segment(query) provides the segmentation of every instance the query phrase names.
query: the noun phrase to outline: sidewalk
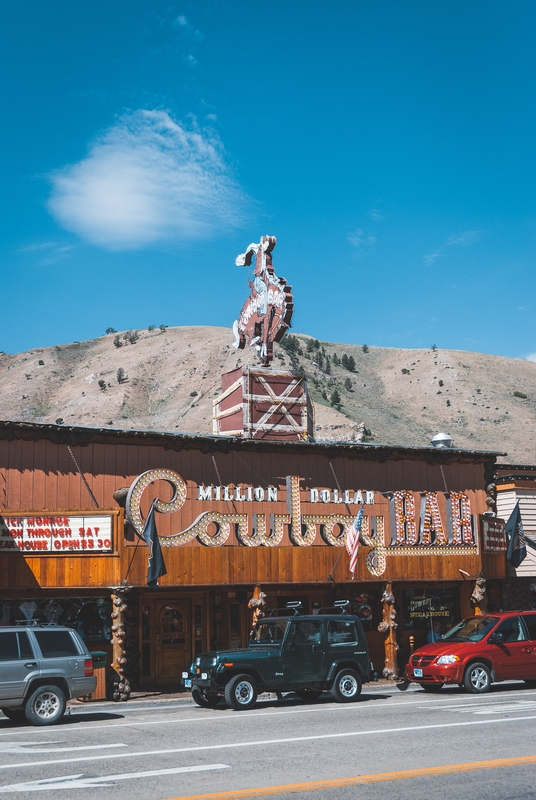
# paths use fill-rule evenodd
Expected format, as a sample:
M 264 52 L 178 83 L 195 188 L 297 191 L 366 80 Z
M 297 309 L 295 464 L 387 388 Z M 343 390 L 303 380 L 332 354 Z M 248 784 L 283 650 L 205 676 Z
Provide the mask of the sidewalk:
M 72 708 L 83 709 L 90 711 L 101 708 L 112 709 L 110 708 L 123 709 L 134 707 L 145 707 L 153 705 L 168 704 L 195 705 L 189 691 L 162 692 L 149 690 L 132 692 L 129 701 L 96 700 L 87 702 L 76 699 L 70 700 L 67 705 Z M 363 684 L 363 693 L 373 693 L 380 690 L 387 690 L 396 691 L 398 681 L 379 679 L 379 681 Z M 260 700 L 273 701 L 277 700 L 277 694 L 264 693 L 258 696 Z

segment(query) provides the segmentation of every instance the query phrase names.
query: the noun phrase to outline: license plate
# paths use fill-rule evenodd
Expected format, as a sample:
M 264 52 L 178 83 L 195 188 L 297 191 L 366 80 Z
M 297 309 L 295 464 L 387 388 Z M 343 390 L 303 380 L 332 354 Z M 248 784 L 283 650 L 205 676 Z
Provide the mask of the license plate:
M 190 679 L 185 679 L 184 682 L 185 688 L 191 688 L 192 686 L 192 680 Z
M 422 678 L 423 676 L 423 669 L 419 668 L 414 668 L 413 673 L 414 671 L 414 677 L 418 678 Z

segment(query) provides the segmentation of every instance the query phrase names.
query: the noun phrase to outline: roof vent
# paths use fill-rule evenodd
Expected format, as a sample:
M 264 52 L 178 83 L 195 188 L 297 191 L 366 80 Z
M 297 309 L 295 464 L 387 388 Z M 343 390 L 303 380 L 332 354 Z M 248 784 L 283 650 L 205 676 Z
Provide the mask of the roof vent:
M 445 433 L 437 433 L 431 440 L 432 445 L 436 448 L 440 449 L 449 448 L 452 446 L 452 438 L 449 434 Z

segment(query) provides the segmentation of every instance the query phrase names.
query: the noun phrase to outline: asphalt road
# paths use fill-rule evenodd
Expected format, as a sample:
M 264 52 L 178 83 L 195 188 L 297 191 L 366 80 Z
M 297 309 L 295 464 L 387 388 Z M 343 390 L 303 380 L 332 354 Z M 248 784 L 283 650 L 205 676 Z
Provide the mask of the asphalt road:
M 327 697 L 309 704 L 288 695 L 281 702 L 260 700 L 252 711 L 204 710 L 188 702 L 172 700 L 74 708 L 61 724 L 47 729 L 17 725 L 0 715 L 0 793 L 20 798 L 50 797 L 71 800 L 101 798 L 119 800 L 166 800 L 170 798 L 206 798 L 226 800 L 255 797 L 296 798 L 300 800 L 375 800 L 387 796 L 415 800 L 434 798 L 504 800 L 536 798 L 536 691 L 517 683 L 499 684 L 487 695 L 477 696 L 452 688 L 434 696 L 413 687 L 403 693 L 392 687 L 368 685 L 357 704 L 335 704 Z

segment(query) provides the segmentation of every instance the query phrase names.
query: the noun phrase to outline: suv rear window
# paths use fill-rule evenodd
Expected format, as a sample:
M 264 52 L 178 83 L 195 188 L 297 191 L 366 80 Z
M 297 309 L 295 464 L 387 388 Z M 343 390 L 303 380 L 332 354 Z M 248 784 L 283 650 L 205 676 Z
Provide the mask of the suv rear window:
M 328 626 L 328 644 L 331 646 L 354 646 L 358 644 L 358 637 L 356 624 L 351 621 L 329 621 Z
M 34 631 L 35 635 L 44 658 L 50 658 L 70 656 L 78 656 L 79 652 L 74 639 L 68 631 L 56 631 L 50 630 L 42 631 Z

